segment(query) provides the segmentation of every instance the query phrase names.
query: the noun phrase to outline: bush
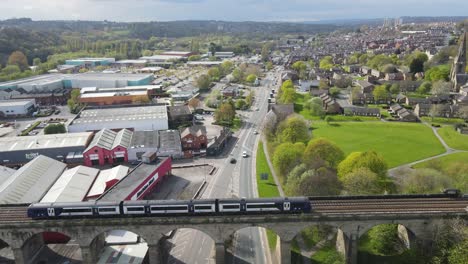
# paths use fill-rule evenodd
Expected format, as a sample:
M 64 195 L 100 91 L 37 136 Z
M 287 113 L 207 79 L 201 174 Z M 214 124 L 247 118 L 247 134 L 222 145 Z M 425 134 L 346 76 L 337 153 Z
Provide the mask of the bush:
M 42 122 L 38 121 L 36 122 L 31 126 L 27 129 L 23 131 L 20 135 L 22 136 L 26 136 L 39 125 L 40 125 L 40 123 Z
M 44 128 L 44 134 L 48 135 L 49 134 L 59 134 L 66 133 L 66 129 L 64 124 L 58 123 L 60 124 L 51 124 Z

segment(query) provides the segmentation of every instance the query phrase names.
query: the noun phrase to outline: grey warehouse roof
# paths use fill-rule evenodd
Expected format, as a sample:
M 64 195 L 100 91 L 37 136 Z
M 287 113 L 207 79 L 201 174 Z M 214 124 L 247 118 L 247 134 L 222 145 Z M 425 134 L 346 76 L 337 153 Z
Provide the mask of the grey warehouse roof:
M 0 186 L 0 204 L 29 203 L 38 202 L 50 188 L 53 183 L 57 180 L 64 170 L 67 164 L 65 164 L 45 156 L 40 155 L 22 167 L 4 182 Z
M 147 120 L 158 119 L 167 119 L 167 111 L 166 106 L 145 106 L 141 107 L 112 108 L 104 109 L 94 109 L 86 110 L 82 111 L 79 117 L 73 121 L 73 124 L 88 123 L 110 123 L 116 121 L 123 121 L 142 120 L 149 119 Z
M 97 146 L 104 149 L 111 150 L 118 146 L 121 146 L 127 148 L 129 147 L 132 137 L 133 132 L 127 129 L 123 129 L 118 132 L 113 131 L 108 129 L 102 129 L 96 134 L 93 140 L 89 145 L 85 151 L 85 152 L 94 147 Z
M 81 133 L 55 134 L 56 135 L 41 135 L 33 136 L 17 137 L 13 138 L 9 137 L 0 138 L 0 151 L 9 151 L 32 150 L 38 149 L 57 148 L 69 147 L 82 146 L 86 146 L 92 134 L 91 132 L 83 132 Z

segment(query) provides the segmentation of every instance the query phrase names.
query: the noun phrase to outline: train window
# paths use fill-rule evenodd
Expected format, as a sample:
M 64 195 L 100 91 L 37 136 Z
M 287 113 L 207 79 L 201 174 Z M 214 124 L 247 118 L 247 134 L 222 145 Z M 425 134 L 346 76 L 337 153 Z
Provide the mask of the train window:
M 212 206 L 210 205 L 195 205 L 195 209 L 205 210 L 208 209 L 212 209 Z
M 185 210 L 187 210 L 187 206 L 185 205 L 181 206 L 155 206 L 151 207 L 151 210 L 155 210 L 158 211 L 163 210 L 168 211 Z
M 236 205 L 223 205 L 223 209 L 239 209 L 240 207 L 240 205 L 238 204 Z
M 98 208 L 99 212 L 115 212 L 116 210 L 116 208 Z
M 140 212 L 144 211 L 144 207 L 127 207 L 127 211 L 130 212 Z
M 65 213 L 91 213 L 92 211 L 92 209 L 90 208 L 63 208 L 62 212 Z
M 253 208 L 251 209 L 258 208 L 274 208 L 277 206 L 274 204 L 247 204 L 247 208 Z

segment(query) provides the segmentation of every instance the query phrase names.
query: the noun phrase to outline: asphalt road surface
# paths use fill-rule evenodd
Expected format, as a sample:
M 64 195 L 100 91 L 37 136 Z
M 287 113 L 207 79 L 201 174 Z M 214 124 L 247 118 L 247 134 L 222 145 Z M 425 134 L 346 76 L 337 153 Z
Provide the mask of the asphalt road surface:
M 224 165 L 211 181 L 207 189 L 203 195 L 203 198 L 219 198 L 236 196 L 249 198 L 256 196 L 257 190 L 254 184 L 255 176 L 253 169 L 254 158 L 252 158 L 254 146 L 261 136 L 253 134 L 256 129 L 260 134 L 260 126 L 268 110 L 268 98 L 271 87 L 275 83 L 273 74 L 268 74 L 266 78 L 262 81 L 262 85 L 254 89 L 256 93 L 253 109 L 244 120 L 245 124 L 240 132 L 238 140 L 230 155 L 224 161 Z M 168 261 L 169 264 L 178 263 L 200 264 L 209 263 L 214 263 L 213 254 L 213 249 L 214 243 L 211 238 L 199 231 L 183 229 L 177 232 L 172 242 L 176 245 L 172 248 Z M 268 263 L 264 247 L 267 243 L 261 241 L 262 234 L 258 228 L 249 228 L 238 231 L 235 236 L 233 243 L 233 254 L 232 259 L 227 263 Z M 231 181 L 238 181 L 238 192 L 234 190 Z M 233 157 L 239 162 L 232 164 L 228 161 Z M 247 152 L 248 156 L 246 159 L 242 157 L 243 150 Z M 259 107 L 259 111 L 254 110 Z

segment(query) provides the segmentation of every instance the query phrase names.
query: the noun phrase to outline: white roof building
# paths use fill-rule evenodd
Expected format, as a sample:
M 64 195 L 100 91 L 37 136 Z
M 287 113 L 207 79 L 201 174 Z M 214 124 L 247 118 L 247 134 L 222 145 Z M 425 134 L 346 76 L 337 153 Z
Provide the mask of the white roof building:
M 0 204 L 31 203 L 39 201 L 49 189 L 52 184 L 60 177 L 66 166 L 65 164 L 48 157 L 40 155 L 19 169 L 5 181 L 0 186 Z
M 16 170 L 3 166 L 0 166 L 0 182 L 4 182 L 8 180 L 16 171 Z
M 60 177 L 41 200 L 42 203 L 65 202 L 78 202 L 83 201 L 86 195 L 94 181 L 100 170 L 94 168 L 83 166 L 78 166 L 64 172 Z
M 100 196 L 108 189 L 118 182 L 128 174 L 129 168 L 125 166 L 120 165 L 113 168 L 106 170 L 102 170 L 89 191 L 87 195 L 87 199 L 97 198 Z

